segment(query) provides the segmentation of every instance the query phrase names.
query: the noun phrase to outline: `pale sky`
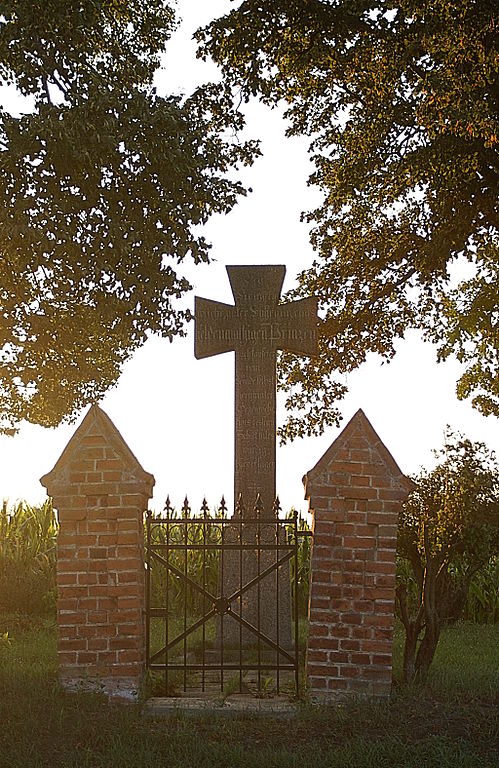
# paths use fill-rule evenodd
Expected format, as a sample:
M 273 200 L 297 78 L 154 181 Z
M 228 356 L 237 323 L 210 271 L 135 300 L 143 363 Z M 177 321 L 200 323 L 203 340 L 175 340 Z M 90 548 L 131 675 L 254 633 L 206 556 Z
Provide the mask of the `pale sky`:
M 200 506 L 204 495 L 213 507 L 223 494 L 232 505 L 234 353 L 196 361 L 193 354 L 193 324 L 187 338 L 172 342 L 152 338 L 125 367 L 118 385 L 100 402 L 146 470 L 156 477 L 155 495 L 150 506 L 159 512 L 168 493 L 176 507 L 181 505 L 186 492 L 194 509 Z M 339 429 L 331 429 L 321 437 L 298 440 L 277 451 L 277 489 L 285 511 L 293 506 L 306 512 L 301 477 L 314 466 L 358 408 L 362 408 L 404 473 L 412 473 L 434 464 L 432 449 L 441 446 L 447 423 L 473 440 L 482 440 L 499 453 L 498 419 L 483 417 L 455 396 L 455 386 L 461 367 L 453 360 L 437 365 L 433 346 L 423 343 L 416 332 L 408 332 L 391 364 L 383 363 L 373 355 L 364 366 L 344 379 L 350 390 L 340 407 L 344 419 Z M 286 264 L 287 270 L 284 291 L 292 287 L 296 274 L 314 258 L 306 225 L 299 222 L 300 212 L 313 206 L 318 194 L 305 186 L 310 170 L 306 141 L 285 139 L 282 115 L 254 103 L 247 108 L 248 135 L 262 140 L 263 157 L 242 175 L 254 192 L 240 201 L 229 215 L 214 217 L 205 228 L 204 234 L 212 244 L 213 265 L 189 268 L 189 276 L 196 289 L 185 300 L 193 310 L 194 294 L 233 304 L 225 264 Z M 86 411 L 82 412 L 77 423 L 50 430 L 24 423 L 17 437 L 0 437 L 0 499 L 42 501 L 46 494 L 37 479 L 52 468 Z M 157 81 L 157 88 L 189 92 L 196 83 L 216 77 L 216 69 L 194 59 L 195 45 L 189 41 L 193 30 L 231 7 L 230 0 L 206 0 L 202 3 L 182 0 L 177 4 L 184 22 L 168 47 Z M 13 93 L 0 88 L 0 100 L 13 105 Z

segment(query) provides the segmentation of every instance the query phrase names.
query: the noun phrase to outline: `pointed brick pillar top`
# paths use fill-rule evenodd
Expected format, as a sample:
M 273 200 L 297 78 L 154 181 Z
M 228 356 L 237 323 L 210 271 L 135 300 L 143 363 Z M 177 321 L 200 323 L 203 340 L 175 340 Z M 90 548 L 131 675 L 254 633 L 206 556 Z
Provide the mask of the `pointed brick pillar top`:
M 321 484 L 322 479 L 326 477 L 331 464 L 338 470 L 338 463 L 348 462 L 348 469 L 345 464 L 345 470 L 349 473 L 360 476 L 366 474 L 365 452 L 367 448 L 370 452 L 370 465 L 377 465 L 377 474 L 391 480 L 392 488 L 401 490 L 403 497 L 415 487 L 413 481 L 404 475 L 388 449 L 374 429 L 362 409 L 359 409 L 312 469 L 307 472 L 303 479 L 305 490 L 305 498 L 309 499 L 312 507 L 311 492 L 312 487 Z
M 75 691 L 82 685 L 106 691 L 109 695 L 135 699 L 145 666 L 145 630 L 144 617 L 145 587 L 143 517 L 154 483 L 154 477 L 144 470 L 108 416 L 97 406 L 93 404 L 72 437 L 52 470 L 41 478 L 57 510 L 60 525 L 57 544 L 58 624 L 58 655 L 60 680 L 64 687 Z
M 82 455 L 82 449 L 91 447 L 93 443 L 101 445 L 104 441 L 113 451 L 113 455 L 118 458 L 122 466 L 122 471 L 128 481 L 140 484 L 145 494 L 151 497 L 155 480 L 152 474 L 145 471 L 110 418 L 98 405 L 94 404 L 90 408 L 80 425 L 72 436 L 52 470 L 40 478 L 41 484 L 46 488 L 49 495 L 54 495 L 53 491 L 72 484 L 70 476 L 73 462 L 78 460 Z
M 403 502 L 413 487 L 412 481 L 404 475 L 363 412 L 359 410 L 313 468 L 304 476 L 305 492 L 313 517 L 313 529 L 307 658 L 307 677 L 311 698 L 334 701 L 345 696 L 355 695 L 387 697 L 391 689 L 397 534 L 398 516 Z

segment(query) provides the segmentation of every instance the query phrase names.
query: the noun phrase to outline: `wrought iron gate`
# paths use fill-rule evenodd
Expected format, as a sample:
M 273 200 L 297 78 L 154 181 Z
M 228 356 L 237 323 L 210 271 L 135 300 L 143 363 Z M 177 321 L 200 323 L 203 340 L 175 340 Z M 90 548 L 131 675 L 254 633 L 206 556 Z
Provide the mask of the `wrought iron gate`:
M 285 692 L 298 694 L 300 686 L 299 609 L 299 552 L 311 532 L 303 527 L 296 512 L 286 519 L 279 516 L 280 508 L 277 500 L 271 517 L 264 515 L 258 498 L 251 516 L 245 515 L 240 500 L 233 517 L 227 518 L 227 508 L 223 498 L 214 516 L 210 516 L 207 502 L 203 501 L 200 516 L 193 517 L 186 498 L 181 513 L 175 513 L 168 499 L 162 518 L 148 514 L 146 532 L 146 623 L 147 665 L 150 670 L 164 676 L 164 695 L 192 692 L 252 692 L 260 695 Z

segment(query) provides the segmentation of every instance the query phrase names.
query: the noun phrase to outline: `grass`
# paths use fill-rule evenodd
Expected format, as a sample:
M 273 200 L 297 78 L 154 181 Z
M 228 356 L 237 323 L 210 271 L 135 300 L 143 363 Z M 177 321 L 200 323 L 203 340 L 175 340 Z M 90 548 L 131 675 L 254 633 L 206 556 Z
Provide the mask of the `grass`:
M 395 768 L 496 768 L 499 742 L 499 683 L 498 670 L 499 626 L 455 625 L 444 632 L 430 679 L 426 687 L 406 688 L 396 684 L 391 702 L 382 705 L 356 701 L 344 706 L 318 709 L 304 705 L 296 721 L 289 722 L 272 719 L 244 718 L 226 720 L 209 717 L 192 720 L 181 717 L 167 721 L 144 719 L 140 706 L 109 705 L 102 696 L 94 694 L 63 694 L 56 681 L 55 626 L 48 621 L 39 619 L 34 624 L 15 616 L 0 616 L 0 639 L 7 631 L 10 643 L 0 644 L 0 768 L 151 768 L 160 765 L 166 768 L 240 768 Z M 396 668 L 400 668 L 400 637 L 396 645 Z
M 435 656 L 426 684 L 425 689 L 437 697 L 450 695 L 454 697 L 472 697 L 495 701 L 499 704 L 499 624 L 482 625 L 465 622 L 459 622 L 444 629 L 441 635 Z M 394 646 L 394 681 L 399 687 L 402 676 L 403 629 L 401 623 L 396 620 Z
M 439 690 L 452 690 L 493 700 L 498 699 L 499 689 L 499 624 L 485 626 L 466 623 L 450 626 L 442 637 L 437 648 L 435 663 L 430 675 L 428 683 L 437 694 Z

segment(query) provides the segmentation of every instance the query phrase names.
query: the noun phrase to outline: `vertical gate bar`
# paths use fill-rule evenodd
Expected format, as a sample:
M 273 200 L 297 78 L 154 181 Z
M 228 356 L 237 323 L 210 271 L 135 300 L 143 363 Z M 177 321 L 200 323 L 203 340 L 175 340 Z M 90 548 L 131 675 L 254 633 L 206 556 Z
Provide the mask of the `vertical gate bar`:
M 151 567 L 151 518 L 152 512 L 148 509 L 146 512 L 146 607 L 146 622 L 145 626 L 146 638 L 146 667 L 149 668 L 150 650 L 150 601 L 151 579 L 150 569 Z
M 296 510 L 294 512 L 294 558 L 295 562 L 294 571 L 294 596 L 295 630 L 295 681 L 296 695 L 299 696 L 299 652 L 298 643 L 299 631 L 298 608 L 298 514 Z
M 220 566 L 221 570 L 220 581 L 221 596 L 224 596 L 224 520 L 225 502 L 221 506 L 221 527 Z M 220 681 L 221 691 L 223 694 L 224 680 L 224 613 L 222 609 L 220 612 Z
M 202 552 L 203 562 L 202 570 L 203 574 L 203 617 L 206 613 L 206 598 L 205 594 L 206 586 L 206 554 L 207 552 L 206 547 L 207 505 L 206 498 L 204 498 L 202 507 L 203 515 L 203 548 Z M 203 621 L 202 632 L 202 692 L 205 693 L 205 661 L 206 625 Z
M 188 554 L 188 500 L 186 495 L 184 502 L 184 506 L 183 510 L 184 518 L 183 522 L 184 528 L 184 608 L 183 612 L 184 634 L 186 633 L 187 627 L 187 594 Z M 187 637 L 184 635 L 183 646 L 183 689 L 185 694 L 187 688 L 187 670 L 186 666 L 187 662 Z
M 280 654 L 279 650 L 280 644 L 280 615 L 279 592 L 279 565 L 276 568 L 276 643 L 278 647 L 276 654 L 277 667 L 276 674 L 276 684 L 277 692 L 279 695 L 280 689 Z M 279 514 L 280 506 L 278 496 L 274 503 L 274 511 L 276 522 L 276 550 L 275 548 L 276 564 L 279 560 L 280 526 Z
M 261 593 L 260 589 L 261 555 L 261 529 L 260 506 L 260 494 L 258 494 L 255 506 L 256 516 L 256 530 L 257 560 L 257 574 L 258 578 L 257 587 L 257 617 L 258 643 L 257 647 L 258 651 L 258 660 L 257 664 L 258 668 L 258 691 L 260 694 L 261 688 L 261 641 L 260 634 L 261 630 L 260 611 L 260 603 Z
M 165 648 L 168 648 L 169 636 L 169 570 L 167 566 L 166 570 L 165 609 Z M 170 513 L 171 509 L 169 496 L 168 495 L 165 508 L 166 514 L 166 560 L 169 564 L 170 556 Z M 165 652 L 165 695 L 168 696 L 168 649 Z
M 242 581 L 243 559 L 243 529 L 242 520 L 243 522 L 242 514 L 240 514 L 238 524 L 239 522 L 239 591 L 241 591 L 243 585 Z M 242 677 L 243 679 L 242 670 L 242 625 L 240 622 L 239 627 L 239 693 L 242 693 Z M 241 595 L 239 598 L 239 614 L 242 619 L 243 617 L 243 600 Z

